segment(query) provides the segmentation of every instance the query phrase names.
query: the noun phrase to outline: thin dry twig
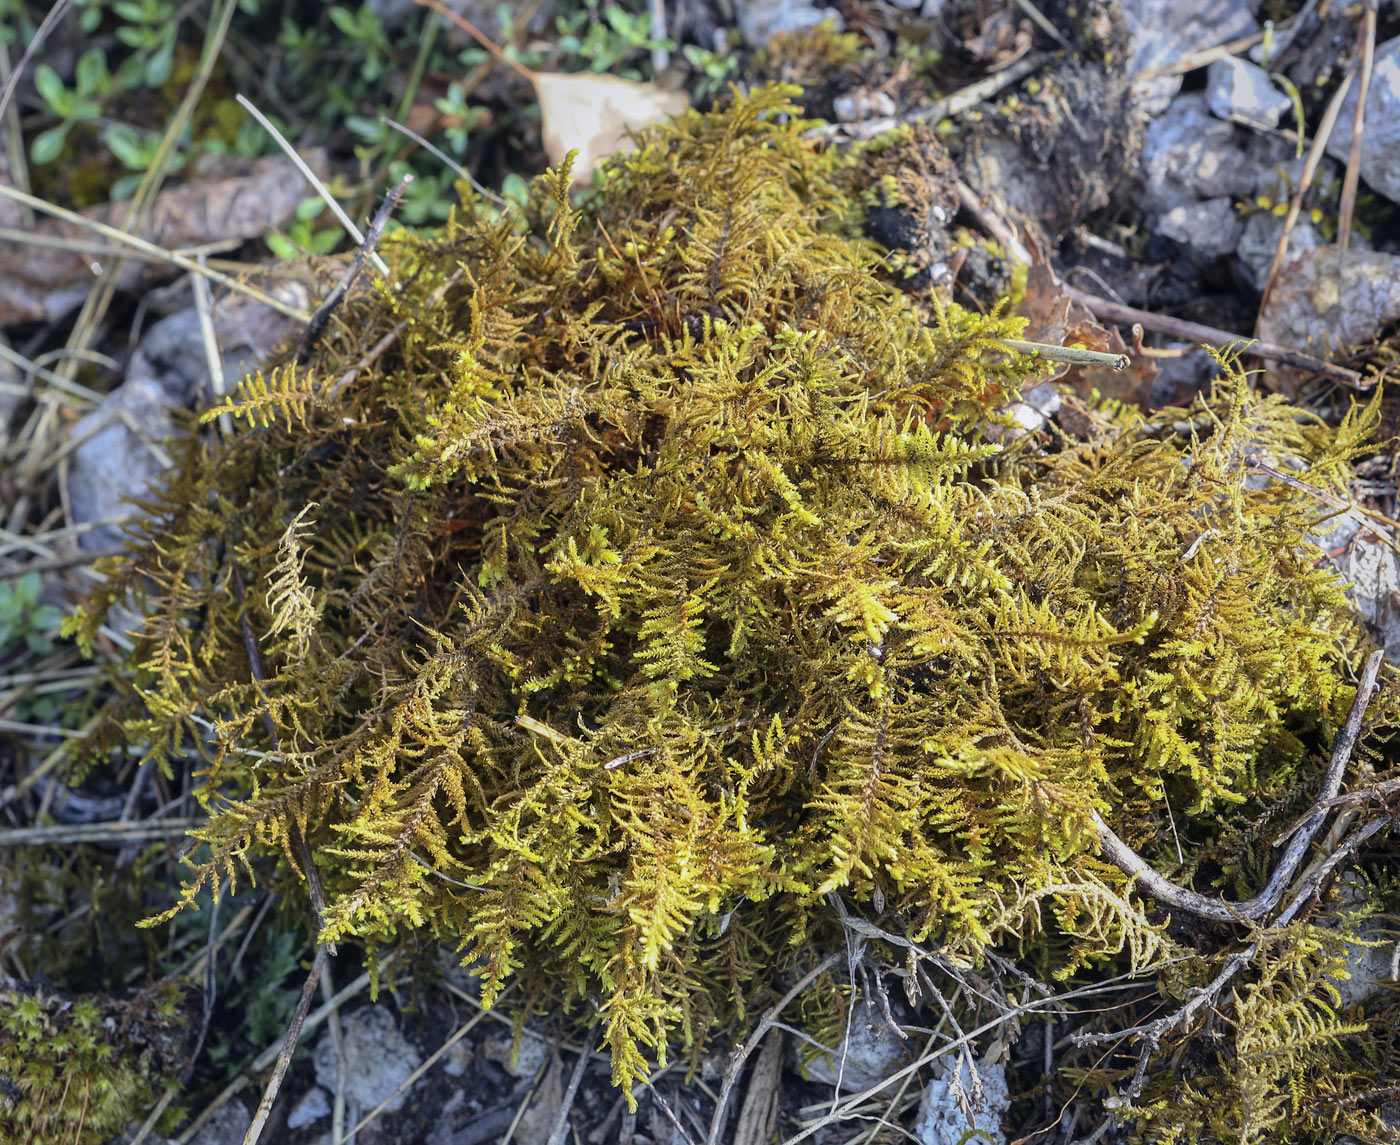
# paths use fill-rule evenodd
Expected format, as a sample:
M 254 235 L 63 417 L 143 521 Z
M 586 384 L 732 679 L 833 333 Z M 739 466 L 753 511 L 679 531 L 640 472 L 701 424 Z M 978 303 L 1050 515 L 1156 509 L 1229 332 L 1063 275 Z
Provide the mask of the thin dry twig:
M 201 266 L 197 259 L 175 251 L 168 250 L 135 235 L 24 193 L 0 183 L 0 196 L 99 234 L 121 245 L 143 254 L 153 260 L 174 265 L 192 274 L 201 275 L 227 289 L 244 295 L 267 306 L 278 313 L 303 323 L 309 319 L 309 313 L 209 266 Z
M 982 202 L 982 197 L 961 179 L 955 179 L 954 186 L 961 207 L 976 218 L 985 230 L 1017 261 L 1028 267 L 1034 262 L 1031 253 L 1008 223 Z
M 298 1004 L 286 1034 L 272 1075 L 269 1079 L 252 1122 L 243 1140 L 243 1145 L 256 1145 L 273 1105 L 301 1034 L 320 975 L 330 955 L 328 944 L 320 943 L 317 948 L 311 969 L 304 984 Z
M 1377 19 L 1377 0 L 1366 0 L 1358 36 L 1360 41 L 1358 51 L 1361 61 L 1357 104 L 1353 120 L 1348 159 L 1340 200 L 1337 243 L 1343 253 L 1348 248 L 1358 186 L 1366 106 L 1373 72 Z
M 848 1098 L 834 1111 L 814 1120 L 797 1133 L 785 1139 L 782 1145 L 795 1145 L 814 1136 L 826 1128 L 852 1115 L 873 1097 L 891 1086 L 917 1075 L 919 1071 L 951 1052 L 957 1051 L 1004 1024 L 1030 1014 L 1063 1013 L 1064 1004 L 1074 1000 L 1093 997 L 1127 988 L 1143 975 L 1157 973 L 1167 965 L 1188 961 L 1184 956 L 1165 960 L 1139 972 L 1119 975 L 1105 981 L 1034 1000 L 1028 1000 L 998 1015 L 979 1026 L 956 1037 L 929 1051 L 870 1087 Z
M 240 93 L 236 97 L 237 101 L 269 134 L 325 203 L 342 227 L 357 245 L 364 247 L 365 238 L 338 202 L 292 145 L 261 112 L 261 111 Z M 369 257 L 381 275 L 388 278 L 389 268 L 378 255 L 371 250 Z
M 1359 373 L 1304 353 L 1263 341 L 1252 341 L 1227 331 L 1137 309 L 1103 299 L 1064 283 L 1061 289 L 1068 298 L 1082 305 L 1100 319 L 1125 324 L 1139 323 L 1145 328 L 1199 344 L 1222 346 L 1235 342 L 1248 343 L 1242 347 L 1243 352 L 1261 358 L 1312 371 L 1355 388 L 1365 385 Z
M 1161 1039 L 1174 1028 L 1186 1025 L 1197 1012 L 1214 1002 L 1230 979 L 1252 960 L 1261 945 L 1257 940 L 1229 957 L 1216 978 L 1205 987 L 1199 989 L 1173 1014 L 1140 1026 L 1104 1033 L 1075 1034 L 1072 1041 L 1081 1046 L 1138 1038 L 1142 1040 L 1138 1063 L 1132 1083 L 1119 1097 L 1130 1104 L 1141 1092 L 1146 1083 L 1147 1069 Z M 1295 897 L 1269 928 L 1277 931 L 1288 925 L 1320 890 L 1333 871 L 1373 836 L 1393 822 L 1396 817 L 1388 816 L 1372 820 L 1341 844 L 1308 879 Z
M 727 1103 L 744 1064 L 767 1032 L 777 1021 L 782 1011 L 816 979 L 841 962 L 845 955 L 841 953 L 832 953 L 822 960 L 792 986 L 784 996 L 768 1010 L 744 1044 L 736 1049 L 726 1067 L 718 1099 L 705 1145 L 719 1145 L 724 1126 Z
M 1038 355 L 1046 360 L 1077 365 L 1093 365 L 1104 366 L 1120 372 L 1129 368 L 1131 360 L 1127 354 L 1114 354 L 1053 344 L 1010 339 L 1002 339 L 1005 345 L 1021 353 Z
M 547 1141 L 547 1145 L 564 1145 L 569 1125 L 568 1118 L 576 1098 L 596 1036 L 597 1027 L 590 1027 L 585 1036 L 557 1115 Z
M 1138 887 L 1169 907 L 1219 922 L 1258 921 L 1273 910 L 1286 890 L 1326 816 L 1327 805 L 1339 792 L 1347 763 L 1356 744 L 1385 652 L 1377 650 L 1368 658 L 1355 699 L 1344 726 L 1336 734 L 1331 755 L 1316 802 L 1301 828 L 1292 837 L 1283 856 L 1263 890 L 1247 901 L 1231 903 L 1176 885 L 1161 875 L 1116 835 L 1093 808 L 1089 815 L 1106 856 L 1135 881 Z
M 924 106 L 900 115 L 846 124 L 827 124 L 810 129 L 806 134 L 808 138 L 828 140 L 846 137 L 860 139 L 874 138 L 904 125 L 937 121 L 955 116 L 988 99 L 1041 68 L 1049 57 L 1042 52 L 1020 58 L 1004 69 Z M 424 4 L 428 0 L 415 0 Z
M 142 843 L 182 836 L 202 823 L 199 819 L 169 819 L 161 820 L 118 821 L 6 829 L 0 830 L 0 847 L 74 845 L 78 844 L 119 845 Z
M 304 365 L 322 336 L 333 314 L 362 272 L 366 261 L 372 259 L 377 267 L 385 265 L 374 251 L 392 213 L 413 179 L 412 174 L 405 174 L 396 186 L 390 189 L 374 216 L 369 231 L 361 240 L 349 267 L 313 315 L 299 339 L 295 354 L 295 361 L 298 366 Z
M 155 154 L 145 170 L 118 229 L 123 232 L 133 231 L 148 217 L 193 115 L 218 62 L 238 0 L 224 0 L 221 6 L 211 5 L 198 67 L 160 138 Z M 66 344 L 73 349 L 89 348 L 98 339 L 103 319 L 116 294 L 124 260 L 119 258 L 105 265 L 99 282 L 87 295 Z M 70 379 L 76 372 L 76 363 L 70 359 L 61 365 L 59 372 Z
M 1259 314 L 1261 319 L 1283 267 L 1290 237 L 1301 211 L 1302 200 L 1316 173 L 1347 93 L 1357 73 L 1355 61 L 1343 78 L 1326 109 L 1306 158 L 1303 169 L 1290 201 L 1259 305 Z

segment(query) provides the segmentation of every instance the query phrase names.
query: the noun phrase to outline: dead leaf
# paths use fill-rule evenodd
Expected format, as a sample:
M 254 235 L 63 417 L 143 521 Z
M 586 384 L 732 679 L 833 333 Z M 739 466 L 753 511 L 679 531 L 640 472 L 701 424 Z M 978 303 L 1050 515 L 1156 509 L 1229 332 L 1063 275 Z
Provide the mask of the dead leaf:
M 1104 367 L 1061 365 L 1050 380 L 1063 379 L 1084 396 L 1096 390 L 1102 396 L 1137 405 L 1144 409 L 1153 408 L 1158 367 L 1151 357 L 1132 354 L 1116 327 L 1105 327 L 1081 304 L 1069 298 L 1037 244 L 1031 243 L 1033 262 L 1029 269 L 1021 312 L 1030 321 L 1024 337 L 1028 340 L 1083 348 L 1113 354 L 1127 354 L 1131 363 L 1125 372 Z
M 228 240 L 254 239 L 291 223 L 295 209 L 309 192 L 305 179 L 288 159 L 278 156 L 252 161 L 245 174 L 178 186 L 161 192 L 136 235 L 171 251 Z M 103 265 L 112 258 L 110 241 L 77 224 L 57 219 L 40 219 L 30 233 L 40 239 L 56 240 L 100 253 L 20 242 L 0 242 L 0 327 L 24 322 L 57 320 L 81 305 Z M 124 292 L 143 289 L 181 273 L 177 266 L 128 258 L 117 283 Z M 112 226 L 120 226 L 131 204 L 119 201 L 87 209 L 81 214 Z M 323 177 L 328 171 L 323 153 L 311 152 L 303 157 Z
M 689 103 L 684 91 L 667 92 L 650 83 L 636 82 L 598 73 L 559 74 L 534 72 L 507 55 L 494 41 L 463 15 L 448 8 L 441 0 L 413 0 L 418 4 L 435 10 L 474 38 L 503 66 L 528 79 L 533 86 L 541 109 L 544 148 L 552 163 L 558 166 L 573 149 L 578 151 L 572 172 L 575 183 L 590 185 L 594 167 L 601 158 L 632 149 L 629 133 L 687 110 Z
M 633 82 L 613 76 L 589 73 L 573 74 L 533 73 L 533 81 L 541 110 L 544 148 L 552 163 L 559 164 L 572 149 L 579 152 L 574 165 L 574 180 L 583 186 L 591 183 L 594 166 L 604 157 L 634 148 L 628 133 L 684 112 L 689 107 L 686 93 L 663 91 L 651 83 Z

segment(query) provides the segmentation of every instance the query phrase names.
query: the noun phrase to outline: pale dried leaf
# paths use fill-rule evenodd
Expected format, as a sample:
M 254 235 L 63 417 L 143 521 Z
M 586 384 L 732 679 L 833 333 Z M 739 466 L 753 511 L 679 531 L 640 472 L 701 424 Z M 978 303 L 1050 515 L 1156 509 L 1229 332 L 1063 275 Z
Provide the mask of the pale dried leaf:
M 583 186 L 591 182 L 593 169 L 601 158 L 633 148 L 628 133 L 686 111 L 689 102 L 684 92 L 666 92 L 649 83 L 634 82 L 608 75 L 586 74 L 536 74 L 533 80 L 541 110 L 544 148 L 552 163 L 559 164 L 572 149 L 579 152 L 574 164 L 574 179 Z
M 184 184 L 161 192 L 136 235 L 171 251 L 229 240 L 260 238 L 272 230 L 290 225 L 296 207 L 309 194 L 305 179 L 287 159 L 279 155 L 251 161 L 243 173 L 213 181 Z M 0 242 L 0 327 L 24 322 L 57 320 L 78 307 L 96 280 L 95 273 L 110 257 L 19 242 Z M 176 266 L 128 259 L 117 282 L 121 290 L 138 290 L 181 273 Z M 110 241 L 74 223 L 50 218 L 38 220 L 33 234 L 101 248 L 111 246 Z M 86 217 L 119 227 L 131 206 L 119 201 L 83 210 Z M 328 173 L 324 156 L 314 152 L 305 157 L 319 176 Z

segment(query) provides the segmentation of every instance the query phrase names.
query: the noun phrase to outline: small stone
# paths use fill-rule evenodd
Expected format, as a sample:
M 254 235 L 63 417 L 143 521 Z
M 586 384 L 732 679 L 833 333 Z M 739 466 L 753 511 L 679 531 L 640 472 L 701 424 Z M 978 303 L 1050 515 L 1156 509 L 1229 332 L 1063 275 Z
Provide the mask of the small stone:
M 1233 199 L 1229 197 L 1218 197 L 1175 207 L 1161 216 L 1157 228 L 1161 234 L 1192 249 L 1204 258 L 1217 258 L 1234 252 L 1244 228 L 1244 222 L 1235 209 Z
M 467 1044 L 465 1040 L 461 1040 L 452 1045 L 443 1056 L 443 1070 L 448 1076 L 459 1077 L 464 1075 L 474 1056 L 471 1046 Z
M 1374 190 L 1393 202 L 1400 203 L 1400 36 L 1377 47 L 1366 105 L 1360 155 L 1360 177 Z M 1334 128 L 1326 145 L 1327 153 L 1342 162 L 1347 161 L 1350 152 L 1359 86 L 1353 83 L 1343 103 Z
M 494 1061 L 515 1078 L 534 1077 L 542 1067 L 549 1053 L 549 1046 L 544 1040 L 526 1032 L 521 1036 L 517 1054 L 513 1038 L 503 1036 L 486 1038 L 481 1047 L 481 1053 L 484 1058 Z
M 1340 347 L 1354 347 L 1368 342 L 1383 328 L 1400 319 L 1400 256 L 1352 248 L 1344 252 L 1336 245 L 1309 250 L 1284 268 L 1260 315 L 1257 333 L 1261 340 L 1317 354 L 1326 354 Z
M 1010 425 L 991 425 L 986 432 L 987 439 L 994 441 L 1014 441 L 1042 429 L 1061 407 L 1061 398 L 1053 383 L 1045 382 L 1031 388 L 1022 394 L 1020 400 L 1009 404 L 1000 412 L 1010 420 Z
M 761 49 L 776 35 L 819 26 L 824 22 L 831 22 L 837 31 L 844 30 L 844 20 L 838 10 L 819 8 L 802 0 L 742 0 L 736 4 L 738 25 L 746 43 L 752 48 Z
M 70 455 L 69 496 L 74 524 L 133 516 L 134 510 L 127 500 L 148 496 L 150 482 L 163 472 L 161 443 L 175 433 L 166 395 L 159 385 L 148 379 L 134 378 L 108 394 L 97 408 L 74 424 L 72 438 L 81 442 Z M 121 546 L 123 535 L 119 527 L 110 523 L 79 534 L 80 547 L 97 550 Z
M 383 1005 L 369 1005 L 342 1018 L 343 1060 L 338 1061 L 332 1032 L 327 1029 L 316 1046 L 312 1056 L 317 1082 L 328 1091 L 335 1092 L 340 1075 L 344 1071 L 346 1095 L 366 1111 L 375 1108 L 397 1091 L 422 1061 L 418 1050 L 399 1031 L 390 1010 Z M 386 1106 L 389 1112 L 401 1110 L 407 1097 L 406 1090 Z
M 1133 37 L 1133 47 L 1127 70 L 1130 77 L 1146 70 L 1168 66 L 1194 53 L 1230 40 L 1250 35 L 1260 30 L 1247 0 L 1123 0 L 1122 10 Z
M 1264 289 L 1285 218 L 1268 213 L 1253 213 L 1245 220 L 1235 252 L 1248 274 L 1256 290 Z M 1290 234 L 1284 265 L 1289 265 L 1309 251 L 1324 245 L 1324 239 L 1310 223 L 1301 220 L 1296 222 Z
M 866 999 L 860 999 L 852 1012 L 848 1033 L 833 1053 L 820 1055 L 800 1065 L 800 1073 L 809 1080 L 836 1086 L 839 1074 L 841 1088 L 850 1091 L 863 1090 L 879 1083 L 908 1063 L 907 1046 L 887 1023 L 882 1012 Z
M 1235 57 L 1226 57 L 1212 63 L 1207 72 L 1207 103 L 1213 114 L 1222 119 L 1234 119 L 1271 129 L 1277 127 L 1283 116 L 1292 106 L 1291 99 L 1275 87 L 1267 72 L 1262 68 Z
M 147 331 L 127 366 L 127 381 L 138 376 L 156 382 L 166 392 L 169 403 L 193 407 L 211 404 L 214 396 L 210 391 L 208 358 L 198 312 L 192 307 L 158 321 Z M 258 366 L 291 331 L 291 319 L 254 301 L 239 297 L 225 300 L 213 309 L 211 321 L 227 390 L 231 392 L 247 373 Z
M 955 1088 L 953 1073 L 949 1070 L 925 1088 L 913 1130 L 914 1135 L 922 1145 L 958 1145 L 970 1139 L 990 1145 L 1005 1145 L 1006 1140 L 1002 1127 L 1003 1120 L 1010 1106 L 1004 1068 L 1000 1065 L 979 1065 L 976 1070 L 981 1087 L 974 1087 L 965 1061 L 959 1061 L 956 1078 L 963 1101 Z M 964 1104 L 970 1105 L 973 1115 L 970 1122 L 964 1111 Z
M 319 1086 L 312 1086 L 294 1106 L 287 1117 L 287 1129 L 298 1129 L 313 1123 L 331 1112 L 331 1100 L 327 1092 Z
M 191 1139 L 190 1145 L 241 1145 L 252 1123 L 252 1116 L 237 1099 L 227 1102 L 218 1108 L 210 1118 Z
M 891 116 L 895 115 L 896 105 L 891 96 L 883 92 L 872 93 L 862 89 L 836 98 L 833 105 L 836 117 L 841 122 L 850 123 Z
M 1263 170 L 1269 170 L 1293 157 L 1291 149 L 1284 140 L 1244 130 L 1211 115 L 1203 93 L 1186 93 L 1173 101 L 1168 111 L 1147 127 L 1140 161 L 1144 205 L 1149 212 L 1163 213 L 1194 200 L 1225 197 L 1244 198 L 1252 193 Z

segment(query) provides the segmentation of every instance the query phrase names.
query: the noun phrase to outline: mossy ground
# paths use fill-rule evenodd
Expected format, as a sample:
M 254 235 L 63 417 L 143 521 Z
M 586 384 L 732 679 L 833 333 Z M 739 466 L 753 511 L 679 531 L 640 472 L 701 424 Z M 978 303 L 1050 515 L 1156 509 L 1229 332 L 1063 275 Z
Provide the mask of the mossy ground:
M 1098 853 L 1090 808 L 1176 879 L 1246 897 L 1270 865 L 1269 837 L 1308 806 L 1328 740 L 1350 705 L 1367 639 L 1312 539 L 1327 515 L 1304 489 L 1341 487 L 1376 418 L 1373 404 L 1334 429 L 1249 387 L 1236 371 L 1189 416 L 1106 412 L 1083 440 L 1055 433 L 992 445 L 985 429 L 1038 362 L 1005 350 L 1020 322 L 927 303 L 928 325 L 861 232 L 863 159 L 815 144 L 782 90 L 769 89 L 651 136 L 576 206 L 565 170 L 540 180 L 526 210 L 499 212 L 473 197 L 439 237 L 386 243 L 394 278 L 350 302 L 317 354 L 254 377 L 224 406 L 245 428 L 191 441 L 141 538 L 74 628 L 90 640 L 108 602 L 134 594 L 146 616 L 127 670 L 140 713 L 126 734 L 169 769 L 195 751 L 207 850 L 175 910 L 205 886 L 256 871 L 293 894 L 302 836 L 329 897 L 320 935 L 379 948 L 455 943 L 491 999 L 514 982 L 524 1017 L 564 1013 L 602 1025 L 618 1084 L 644 1077 L 654 1061 L 741 1036 L 793 978 L 844 943 L 851 915 L 936 960 L 935 990 L 1015 964 L 1043 982 L 1133 971 L 1173 996 L 1204 978 L 1223 937 L 1169 926 Z M 1336 1105 L 1340 1089 L 1366 1088 L 1374 1028 L 1331 1018 L 1326 995 L 1347 931 L 1306 925 L 1280 934 L 1262 973 L 1236 1001 L 1237 1054 L 1183 1063 L 1191 1038 L 1168 1044 L 1139 1111 L 1152 1140 L 1203 1132 L 1245 1139 L 1287 1122 L 1303 1133 L 1367 1120 Z M 812 1030 L 829 1043 L 840 1035 L 844 973 L 834 970 L 808 1000 Z M 1264 453 L 1299 473 L 1297 484 L 1252 482 L 1247 458 Z M 1095 1087 L 1115 1082 L 1111 1060 L 1078 1075 Z

